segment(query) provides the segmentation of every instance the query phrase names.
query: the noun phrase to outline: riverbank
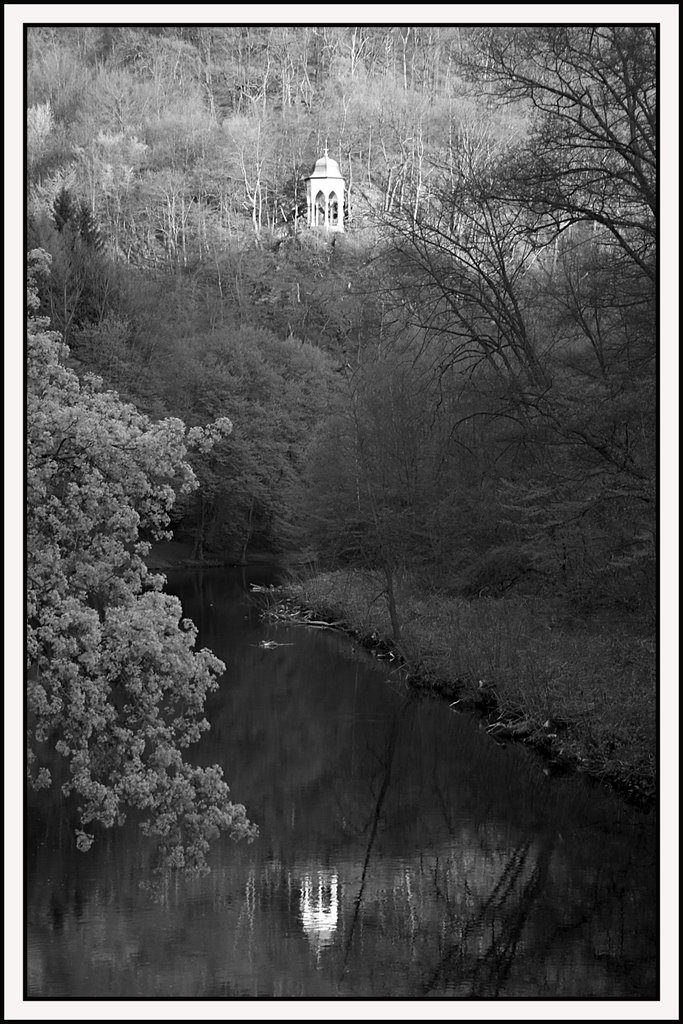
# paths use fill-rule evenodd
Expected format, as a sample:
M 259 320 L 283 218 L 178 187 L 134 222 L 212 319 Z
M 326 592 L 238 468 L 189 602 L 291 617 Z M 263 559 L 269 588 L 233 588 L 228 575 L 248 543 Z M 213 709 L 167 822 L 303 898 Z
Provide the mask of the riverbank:
M 548 612 L 542 604 L 518 597 L 485 598 L 472 601 L 435 594 L 418 593 L 404 581 L 397 584 L 395 598 L 402 636 L 394 638 L 380 576 L 355 570 L 324 573 L 288 584 L 271 599 L 270 616 L 334 623 L 386 659 L 403 665 L 411 684 L 445 697 L 454 710 L 478 710 L 483 716 L 487 730 L 497 742 L 523 741 L 542 753 L 548 773 L 580 770 L 609 784 L 637 803 L 650 805 L 655 797 L 656 701 L 655 641 L 619 624 L 596 623 Z
M 207 556 L 199 560 L 194 557 L 193 544 L 173 540 L 153 543 L 145 562 L 149 570 L 162 572 L 174 569 L 197 569 L 249 565 L 278 565 L 285 568 L 305 565 L 311 562 L 313 556 L 308 552 L 291 552 L 275 554 L 268 552 L 250 552 L 244 561 L 239 554 L 224 553 Z

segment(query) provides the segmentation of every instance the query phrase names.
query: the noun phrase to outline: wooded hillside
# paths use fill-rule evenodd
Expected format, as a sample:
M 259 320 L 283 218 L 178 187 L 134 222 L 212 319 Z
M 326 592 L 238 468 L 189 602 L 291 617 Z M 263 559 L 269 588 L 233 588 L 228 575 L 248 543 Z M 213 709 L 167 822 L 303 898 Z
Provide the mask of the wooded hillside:
M 193 424 L 229 414 L 235 434 L 198 469 L 203 487 L 176 524 L 203 552 L 291 546 L 312 533 L 323 560 L 383 561 L 394 571 L 412 570 L 468 596 L 521 589 L 563 595 L 579 606 L 653 610 L 654 596 L 656 121 L 656 36 L 654 28 L 281 27 L 35 28 L 28 31 L 29 246 L 52 254 L 52 276 L 41 294 L 42 308 L 70 346 L 76 366 L 101 372 L 107 382 L 154 416 L 172 413 Z M 345 233 L 334 240 L 305 228 L 304 180 L 326 144 L 339 163 L 348 187 Z

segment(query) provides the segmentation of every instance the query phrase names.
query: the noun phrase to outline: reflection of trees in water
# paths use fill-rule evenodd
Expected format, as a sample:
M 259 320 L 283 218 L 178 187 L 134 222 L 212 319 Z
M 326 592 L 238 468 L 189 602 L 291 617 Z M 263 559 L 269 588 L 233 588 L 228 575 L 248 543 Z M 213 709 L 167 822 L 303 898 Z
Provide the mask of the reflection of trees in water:
M 434 887 L 437 898 L 445 903 L 451 930 L 457 933 L 457 939 L 447 945 L 438 964 L 424 983 L 423 994 L 427 995 L 459 988 L 458 994 L 474 997 L 497 997 L 510 972 L 524 927 L 546 883 L 552 848 L 549 841 L 543 842 L 532 862 L 532 844 L 525 840 L 514 849 L 489 895 L 464 925 L 458 911 L 450 906 L 449 893 L 440 884 L 438 863 L 434 872 Z
M 625 810 L 617 816 L 610 801 L 577 785 L 537 783 L 520 755 L 483 743 L 480 732 L 450 719 L 433 729 L 434 708 L 420 701 L 400 707 L 360 661 L 342 661 L 342 640 L 304 630 L 294 646 L 264 654 L 252 646 L 253 633 L 234 642 L 249 608 L 216 589 L 209 575 L 188 585 L 203 590 L 208 645 L 218 634 L 232 637 L 228 683 L 216 697 L 211 731 L 195 752 L 211 761 L 230 756 L 229 773 L 265 830 L 256 845 L 236 851 L 230 843 L 216 848 L 212 875 L 195 883 L 179 880 L 158 905 L 145 905 L 137 917 L 121 913 L 121 906 L 138 906 L 138 884 L 151 868 L 146 847 L 132 827 L 113 832 L 77 863 L 59 836 L 67 831 L 62 809 L 50 805 L 31 819 L 29 916 L 32 932 L 41 944 L 35 960 L 34 992 L 91 993 L 104 982 L 117 994 L 144 993 L 225 996 L 417 995 L 554 995 L 619 995 L 655 989 L 643 966 L 656 946 L 656 921 L 647 882 L 650 828 L 637 833 Z M 301 890 L 310 877 L 310 907 L 336 931 L 317 961 L 301 919 Z
M 354 934 L 363 902 L 369 864 L 376 837 L 384 802 L 390 786 L 391 773 L 399 730 L 401 721 L 407 709 L 414 701 L 412 694 L 400 707 L 392 721 L 392 726 L 389 732 L 386 748 L 382 756 L 376 758 L 381 769 L 380 780 L 380 785 L 375 804 L 362 870 L 360 887 L 354 905 L 354 911 L 345 947 L 344 961 L 342 967 L 342 974 L 346 971 Z
M 629 914 L 643 913 L 642 895 L 631 888 L 616 893 L 601 885 L 596 867 L 580 886 L 568 871 L 554 832 L 545 832 L 536 843 L 526 840 L 517 843 L 486 892 L 481 892 L 482 866 L 468 864 L 464 852 L 436 862 L 432 870 L 432 892 L 444 918 L 437 957 L 432 944 L 422 947 L 423 962 L 434 964 L 421 981 L 423 995 L 490 998 L 508 994 L 597 997 L 619 993 L 647 998 L 656 992 L 654 957 L 656 935 L 648 947 L 647 928 L 641 936 L 633 927 L 628 931 Z M 509 985 L 514 970 L 515 983 Z

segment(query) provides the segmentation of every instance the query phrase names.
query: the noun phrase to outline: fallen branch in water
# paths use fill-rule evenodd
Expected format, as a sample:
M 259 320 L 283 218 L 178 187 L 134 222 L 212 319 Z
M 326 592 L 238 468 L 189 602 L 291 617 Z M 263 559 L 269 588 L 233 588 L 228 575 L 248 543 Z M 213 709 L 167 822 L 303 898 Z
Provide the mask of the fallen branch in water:
M 298 619 L 287 619 L 286 621 L 292 624 L 299 624 L 309 626 L 313 626 L 325 628 L 342 629 L 345 627 L 345 623 L 341 620 L 333 622 L 320 621 L 316 620 L 310 620 L 303 618 Z
M 295 644 L 289 643 L 280 643 L 270 640 L 263 640 L 257 645 L 250 645 L 250 646 L 268 650 L 285 646 L 292 646 Z

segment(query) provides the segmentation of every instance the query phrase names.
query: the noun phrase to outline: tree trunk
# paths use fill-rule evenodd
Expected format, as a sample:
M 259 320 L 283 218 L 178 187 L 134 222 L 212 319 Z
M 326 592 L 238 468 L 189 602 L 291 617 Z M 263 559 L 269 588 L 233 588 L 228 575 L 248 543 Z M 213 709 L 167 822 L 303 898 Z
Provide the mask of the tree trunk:
M 249 512 L 246 535 L 242 549 L 241 558 L 242 563 L 246 563 L 246 557 L 247 549 L 251 539 L 253 531 L 253 517 L 255 500 L 252 496 Z
M 204 495 L 200 493 L 200 518 L 195 535 L 193 553 L 192 557 L 194 561 L 203 561 L 204 557 L 204 546 L 206 522 L 206 505 Z
M 386 590 L 388 607 L 394 641 L 399 645 L 401 641 L 401 627 L 395 599 L 394 580 L 393 572 L 387 561 L 383 567 L 387 588 Z

